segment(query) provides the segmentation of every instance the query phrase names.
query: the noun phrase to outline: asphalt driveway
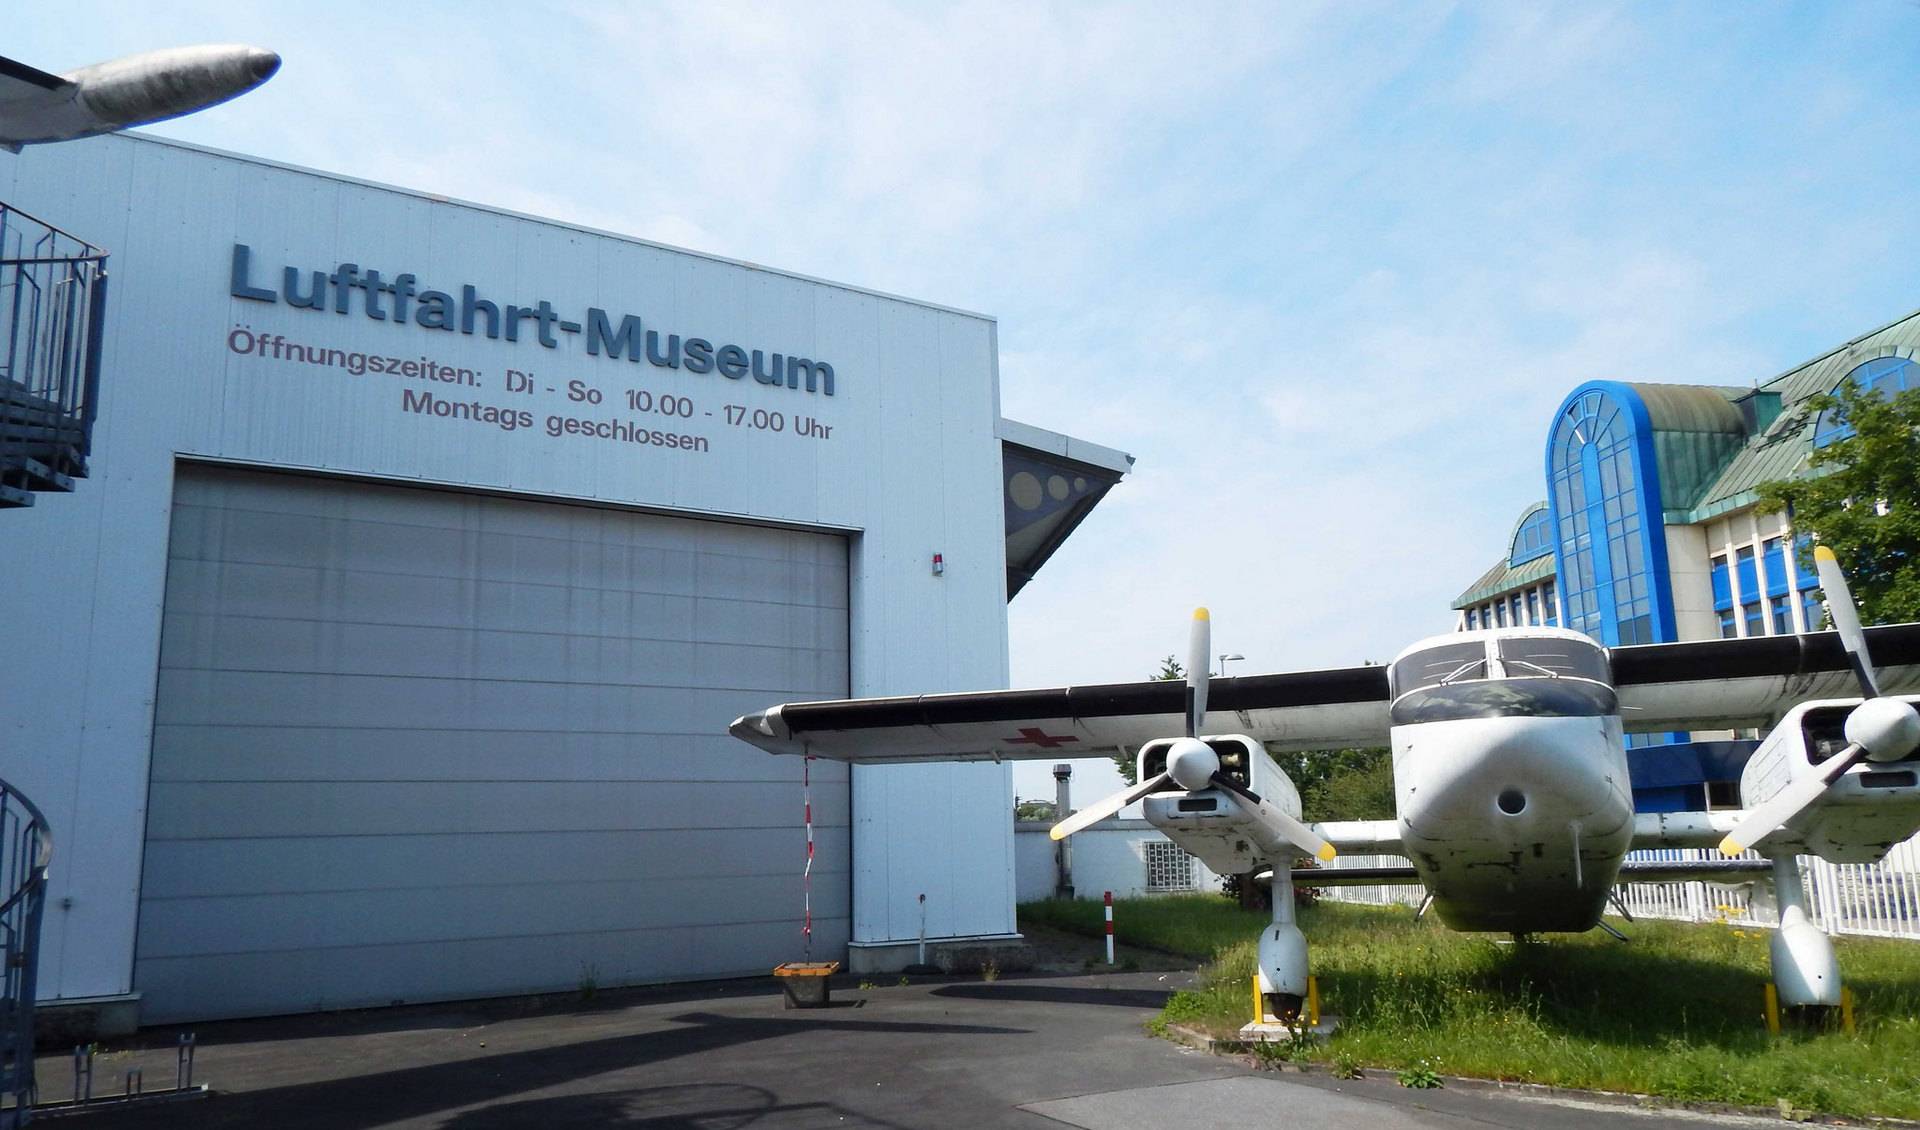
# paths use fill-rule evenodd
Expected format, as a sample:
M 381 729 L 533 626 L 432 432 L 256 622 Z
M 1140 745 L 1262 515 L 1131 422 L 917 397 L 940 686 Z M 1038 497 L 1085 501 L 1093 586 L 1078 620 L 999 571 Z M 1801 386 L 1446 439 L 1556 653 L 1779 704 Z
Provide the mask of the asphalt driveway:
M 821 1127 L 1149 1127 L 1356 1126 L 1387 1130 L 1403 1127 L 1698 1127 L 1701 1116 L 1659 1116 L 1608 1106 L 1549 1105 L 1503 1093 L 1461 1090 L 1412 1092 L 1383 1079 L 1342 1082 L 1322 1076 L 1279 1075 L 1147 1037 L 1141 1027 L 1185 973 L 1145 972 L 839 988 L 829 1009 L 787 1011 L 770 985 L 738 983 L 604 993 L 594 998 L 527 998 L 201 1025 L 197 1075 L 216 1091 L 204 1100 L 90 1113 L 79 1126 L 150 1127 L 503 1130 L 512 1127 L 684 1127 L 774 1130 Z M 125 1069 L 139 1064 L 150 1089 L 173 1078 L 172 1032 L 157 1031 L 97 1059 L 95 1093 L 117 1092 Z M 40 1062 L 43 1098 L 61 1098 L 70 1086 L 69 1057 L 49 1055 Z

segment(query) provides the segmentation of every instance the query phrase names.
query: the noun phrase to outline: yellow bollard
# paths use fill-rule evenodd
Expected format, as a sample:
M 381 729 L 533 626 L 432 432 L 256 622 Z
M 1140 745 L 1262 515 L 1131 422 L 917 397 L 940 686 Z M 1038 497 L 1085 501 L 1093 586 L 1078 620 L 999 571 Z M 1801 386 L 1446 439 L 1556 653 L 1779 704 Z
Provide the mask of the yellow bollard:
M 1255 1025 L 1265 1023 L 1264 1003 L 1260 988 L 1259 976 L 1257 972 L 1253 975 L 1252 984 L 1253 1022 Z
M 1320 1021 L 1319 998 L 1317 983 L 1317 977 L 1310 975 L 1308 979 L 1307 1010 L 1308 1027 L 1317 1027 Z
M 1777 989 L 1773 982 L 1767 982 L 1765 986 L 1765 1015 L 1767 1028 L 1770 1034 L 1778 1036 L 1781 1031 L 1780 1016 Z

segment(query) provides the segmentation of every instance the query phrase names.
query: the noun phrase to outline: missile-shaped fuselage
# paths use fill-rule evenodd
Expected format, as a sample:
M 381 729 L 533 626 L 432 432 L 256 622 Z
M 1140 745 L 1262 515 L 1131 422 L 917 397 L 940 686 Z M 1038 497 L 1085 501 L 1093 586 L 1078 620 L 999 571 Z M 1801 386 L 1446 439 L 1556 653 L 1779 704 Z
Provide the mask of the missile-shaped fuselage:
M 170 119 L 232 99 L 264 83 L 279 69 L 281 58 L 271 51 L 244 45 L 210 45 L 159 50 L 92 65 L 56 77 L 0 58 L 0 147 L 16 150 L 23 145 L 75 139 Z

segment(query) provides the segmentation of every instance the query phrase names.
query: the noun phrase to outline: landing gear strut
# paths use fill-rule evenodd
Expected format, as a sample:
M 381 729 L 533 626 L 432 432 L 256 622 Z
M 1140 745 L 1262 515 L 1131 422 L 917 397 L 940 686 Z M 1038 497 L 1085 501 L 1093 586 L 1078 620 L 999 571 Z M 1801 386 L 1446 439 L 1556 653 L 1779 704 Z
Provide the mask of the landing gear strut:
M 1255 975 L 1256 989 L 1262 1015 L 1256 1022 L 1270 1014 L 1283 1024 L 1298 1025 L 1308 1004 L 1311 990 L 1308 968 L 1306 939 L 1296 923 L 1293 881 L 1286 867 L 1275 865 L 1272 874 L 1272 922 L 1262 934 L 1258 947 L 1258 968 Z

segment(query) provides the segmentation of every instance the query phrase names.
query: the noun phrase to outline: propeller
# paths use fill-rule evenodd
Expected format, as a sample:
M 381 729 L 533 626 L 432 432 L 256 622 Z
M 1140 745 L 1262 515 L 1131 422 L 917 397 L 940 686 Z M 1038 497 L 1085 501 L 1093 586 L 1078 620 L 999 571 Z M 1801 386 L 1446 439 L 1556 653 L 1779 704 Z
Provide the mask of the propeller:
M 1204 606 L 1194 611 L 1190 632 L 1187 683 L 1186 735 L 1169 744 L 1163 773 L 1113 794 L 1057 823 L 1050 831 L 1050 838 L 1057 841 L 1113 815 L 1138 800 L 1158 792 L 1175 790 L 1196 791 L 1213 785 L 1237 797 L 1248 814 L 1300 850 L 1328 862 L 1336 856 L 1336 849 L 1307 825 L 1237 783 L 1221 771 L 1218 753 L 1198 736 L 1206 720 L 1211 648 L 1209 614 Z
M 1052 840 L 1058 841 L 1095 823 L 1115 815 L 1127 806 L 1144 797 L 1160 790 L 1171 782 L 1170 775 L 1164 772 L 1150 779 L 1108 796 L 1090 807 L 1077 811 L 1051 828 L 1049 834 Z
M 1330 862 L 1338 855 L 1335 847 L 1317 833 L 1307 824 L 1265 801 L 1261 797 L 1237 784 L 1222 774 L 1216 774 L 1212 783 L 1239 798 L 1255 817 L 1266 823 L 1284 839 L 1298 849 L 1325 862 Z
M 1920 714 L 1909 703 L 1882 698 L 1849 585 L 1831 548 L 1816 545 L 1814 555 L 1821 584 L 1826 593 L 1829 613 L 1861 689 L 1863 701 L 1850 712 L 1843 729 L 1849 745 L 1819 765 L 1814 774 L 1798 778 L 1753 810 L 1720 842 L 1720 851 L 1733 857 L 1765 840 L 1817 800 L 1850 768 L 1864 760 L 1887 761 L 1901 759 L 1920 747 Z
M 1195 609 L 1190 628 L 1189 655 L 1187 670 L 1187 738 L 1196 738 L 1203 726 L 1207 710 L 1208 687 L 1210 675 L 1209 664 L 1211 655 L 1210 632 L 1210 614 L 1205 607 Z
M 1049 833 L 1051 839 L 1057 841 L 1113 815 L 1139 799 L 1173 786 L 1189 790 L 1205 787 L 1206 781 L 1218 770 L 1218 757 L 1205 743 L 1197 741 L 1197 735 L 1205 717 L 1208 675 L 1207 661 L 1210 647 L 1210 618 L 1207 608 L 1195 609 L 1190 632 L 1189 661 L 1186 670 L 1186 741 L 1177 743 L 1169 752 L 1166 771 L 1109 796 L 1055 824 Z M 1212 766 L 1195 776 L 1195 756 L 1212 758 Z M 1175 768 L 1181 769 L 1180 779 L 1176 779 Z

